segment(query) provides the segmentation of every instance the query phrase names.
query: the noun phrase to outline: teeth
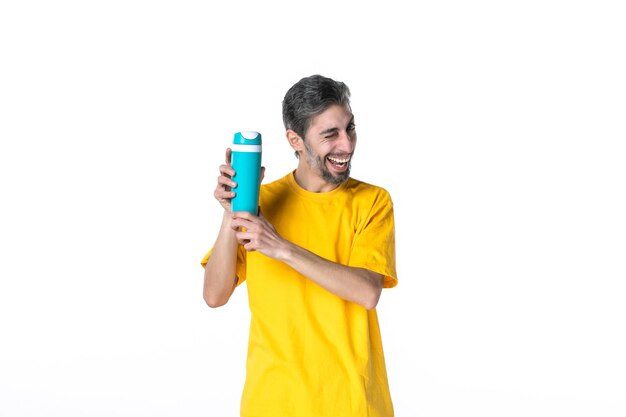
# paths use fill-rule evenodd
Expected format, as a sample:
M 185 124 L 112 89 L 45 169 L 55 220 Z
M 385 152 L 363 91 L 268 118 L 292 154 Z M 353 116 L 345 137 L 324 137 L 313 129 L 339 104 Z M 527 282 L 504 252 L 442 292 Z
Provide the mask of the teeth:
M 345 158 L 341 159 L 342 158 L 330 157 L 329 155 L 328 159 L 336 163 L 347 163 L 350 159 L 350 157 Z

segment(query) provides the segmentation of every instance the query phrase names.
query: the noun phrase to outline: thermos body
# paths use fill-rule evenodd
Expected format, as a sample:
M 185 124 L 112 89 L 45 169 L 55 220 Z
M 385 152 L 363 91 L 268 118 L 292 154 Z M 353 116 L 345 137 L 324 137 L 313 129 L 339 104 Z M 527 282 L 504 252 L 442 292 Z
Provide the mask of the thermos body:
M 245 211 L 254 214 L 258 214 L 258 209 L 259 191 L 261 179 L 261 165 L 262 147 L 261 134 L 253 131 L 243 131 L 235 133 L 232 146 L 231 161 L 232 166 L 235 172 L 233 179 L 238 185 L 232 189 L 236 194 L 232 200 L 232 212 Z

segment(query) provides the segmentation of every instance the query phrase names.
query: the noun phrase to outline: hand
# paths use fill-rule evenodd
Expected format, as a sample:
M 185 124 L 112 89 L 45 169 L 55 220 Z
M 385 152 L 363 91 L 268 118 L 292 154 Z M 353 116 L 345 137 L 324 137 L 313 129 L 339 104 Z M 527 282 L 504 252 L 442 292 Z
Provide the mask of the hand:
M 227 148 L 225 156 L 225 164 L 220 165 L 219 169 L 220 173 L 217 179 L 217 185 L 213 195 L 226 211 L 231 211 L 231 199 L 235 196 L 235 192 L 231 191 L 231 188 L 236 187 L 236 182 L 231 179 L 235 174 L 235 172 L 231 164 L 231 156 L 232 152 L 230 148 Z
M 217 179 L 217 185 L 213 195 L 226 211 L 230 212 L 232 209 L 231 199 L 237 194 L 230 189 L 237 187 L 237 183 L 231 179 L 235 174 L 235 172 L 231 165 L 232 153 L 231 149 L 227 147 L 225 157 L 225 164 L 220 165 L 219 169 L 220 173 Z M 261 167 L 261 182 L 264 177 L 265 167 Z
M 236 237 L 239 244 L 243 245 L 246 251 L 258 251 L 267 256 L 275 259 L 279 259 L 287 248 L 288 242 L 281 237 L 274 228 L 259 210 L 259 215 L 256 216 L 247 212 L 236 212 L 232 214 L 233 219 L 230 226 L 236 231 Z

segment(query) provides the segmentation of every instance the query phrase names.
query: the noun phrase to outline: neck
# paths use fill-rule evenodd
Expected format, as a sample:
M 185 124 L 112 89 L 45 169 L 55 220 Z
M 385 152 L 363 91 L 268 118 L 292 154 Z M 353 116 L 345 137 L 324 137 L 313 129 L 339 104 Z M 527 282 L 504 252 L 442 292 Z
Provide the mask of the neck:
M 294 177 L 299 186 L 310 192 L 319 193 L 328 192 L 337 188 L 339 184 L 328 183 L 318 175 L 310 170 L 306 165 L 301 162 L 294 172 Z

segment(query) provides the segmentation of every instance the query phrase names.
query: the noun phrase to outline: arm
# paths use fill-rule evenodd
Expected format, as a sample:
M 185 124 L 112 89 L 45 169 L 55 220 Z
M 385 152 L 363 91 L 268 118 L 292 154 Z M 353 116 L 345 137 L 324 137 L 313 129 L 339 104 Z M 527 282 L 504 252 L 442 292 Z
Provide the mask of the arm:
M 226 149 L 225 163 L 219 167 L 220 174 L 218 178 L 214 196 L 224 209 L 222 224 L 211 254 L 205 267 L 203 297 L 209 307 L 218 307 L 227 303 L 237 284 L 236 268 L 238 244 L 235 233 L 231 227 L 231 200 L 235 193 L 230 190 L 237 185 L 231 178 L 235 173 L 231 165 L 231 149 Z
M 235 289 L 237 281 L 236 272 L 237 250 L 238 245 L 235 234 L 230 226 L 231 220 L 230 213 L 225 212 L 223 218 L 221 227 L 214 247 L 205 267 L 203 295 L 205 301 L 209 306 L 214 308 L 226 304 Z
M 383 283 L 383 276 L 367 269 L 351 267 L 329 261 L 309 251 L 286 240 L 285 249 L 282 256 L 277 258 L 332 293 L 348 301 L 354 302 L 369 310 L 375 308 L 381 295 Z
M 260 213 L 259 217 L 243 212 L 233 213 L 231 226 L 236 232 L 237 241 L 248 251 L 257 250 L 267 256 L 285 263 L 300 273 L 332 293 L 348 301 L 357 303 L 367 309 L 372 309 L 376 307 L 381 294 L 383 283 L 383 276 L 367 269 L 347 266 L 330 261 L 315 254 L 282 238 L 268 221 Z M 241 227 L 246 228 L 245 232 L 239 231 Z

